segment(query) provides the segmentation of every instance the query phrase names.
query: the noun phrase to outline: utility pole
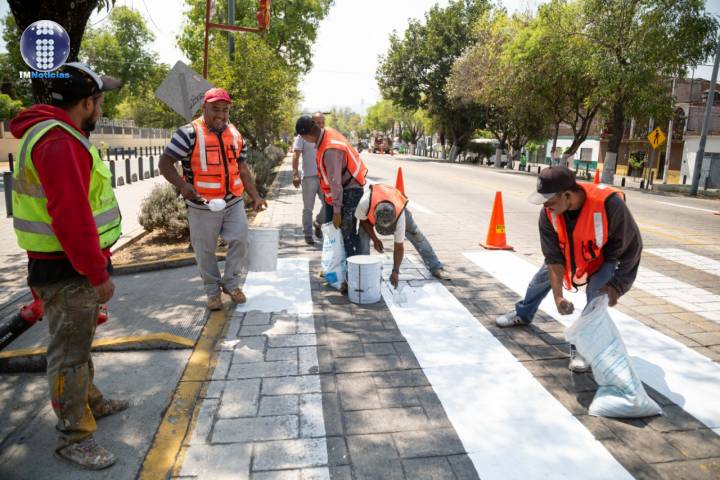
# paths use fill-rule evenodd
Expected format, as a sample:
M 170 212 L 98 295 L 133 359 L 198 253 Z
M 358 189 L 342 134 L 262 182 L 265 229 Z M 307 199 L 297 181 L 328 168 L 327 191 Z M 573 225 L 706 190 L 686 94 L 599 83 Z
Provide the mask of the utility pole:
M 663 172 L 663 178 L 662 183 L 667 185 L 668 177 L 668 172 L 670 164 L 670 160 L 672 144 L 673 134 L 673 123 L 675 102 L 674 98 L 675 78 L 673 78 L 671 93 L 671 100 L 673 103 L 673 111 L 670 117 L 668 128 L 667 141 L 665 162 Z
M 230 62 L 234 62 L 234 58 L 235 44 L 234 39 L 233 32 L 228 31 L 228 46 L 229 58 Z M 235 0 L 228 0 L 228 24 L 233 26 L 235 21 Z
M 711 112 L 714 101 L 715 85 L 717 80 L 720 57 L 720 39 L 718 39 L 714 62 L 707 100 L 702 129 L 698 150 L 696 154 L 690 195 L 695 196 L 697 195 L 701 173 L 702 165 L 704 158 L 705 148 L 711 117 Z

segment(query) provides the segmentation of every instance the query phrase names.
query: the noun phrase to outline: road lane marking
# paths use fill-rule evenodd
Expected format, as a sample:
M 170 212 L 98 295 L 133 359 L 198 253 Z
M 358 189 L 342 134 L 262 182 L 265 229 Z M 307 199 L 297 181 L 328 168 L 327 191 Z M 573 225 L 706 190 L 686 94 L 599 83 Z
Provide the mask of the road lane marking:
M 716 210 L 712 210 L 703 208 L 689 206 L 667 202 L 661 201 L 657 201 L 657 204 L 658 203 L 679 208 L 689 209 L 711 213 L 716 213 Z
M 671 338 L 651 328 L 614 308 L 609 308 L 611 317 L 620 331 L 635 368 L 642 381 L 663 395 L 710 428 L 720 428 L 720 402 L 707 401 L 712 398 L 720 398 L 720 365 Z M 465 256 L 519 295 L 524 296 L 528 283 L 539 267 L 509 252 L 466 252 Z M 563 293 L 575 306 L 575 314 L 567 316 L 559 315 L 551 296 L 547 296 L 539 308 L 567 327 L 578 317 L 586 302 L 584 292 L 568 292 Z
M 715 322 L 720 322 L 720 296 L 711 292 L 646 268 L 640 267 L 634 286 L 681 308 Z
M 592 434 L 556 399 L 533 376 L 443 285 L 436 281 L 423 282 L 419 287 L 406 285 L 399 296 L 385 280 L 381 289 L 384 300 L 438 397 L 481 478 L 487 479 L 568 478 L 599 479 L 623 479 L 632 477 Z
M 410 200 L 408 206 L 412 211 L 416 211 L 429 215 L 435 215 L 435 213 L 431 210 L 423 206 L 412 200 Z
M 700 270 L 716 276 L 720 276 L 720 261 L 693 253 L 686 250 L 675 248 L 647 248 L 643 251 L 671 261 L 685 265 L 694 269 Z

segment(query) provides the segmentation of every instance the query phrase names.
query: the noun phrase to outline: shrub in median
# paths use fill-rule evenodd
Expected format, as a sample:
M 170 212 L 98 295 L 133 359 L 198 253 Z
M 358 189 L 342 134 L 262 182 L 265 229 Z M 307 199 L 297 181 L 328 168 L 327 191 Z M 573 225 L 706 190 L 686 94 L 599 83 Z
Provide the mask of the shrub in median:
M 144 229 L 148 231 L 159 231 L 164 236 L 170 239 L 181 239 L 189 236 L 189 228 L 187 218 L 187 210 L 184 201 L 178 194 L 176 189 L 172 185 L 166 184 L 156 186 L 142 202 L 139 217 L 139 222 Z

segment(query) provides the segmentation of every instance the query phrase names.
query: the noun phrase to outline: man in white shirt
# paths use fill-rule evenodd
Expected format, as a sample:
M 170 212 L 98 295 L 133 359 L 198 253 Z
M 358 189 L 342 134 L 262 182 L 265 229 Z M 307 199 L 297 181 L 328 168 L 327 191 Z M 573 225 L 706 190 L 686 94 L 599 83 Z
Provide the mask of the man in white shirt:
M 362 227 L 370 237 L 376 250 L 381 253 L 385 251 L 382 242 L 377 235 L 393 235 L 394 240 L 393 261 L 393 268 L 390 279 L 392 286 L 397 287 L 399 279 L 399 271 L 404 255 L 404 241 L 406 237 L 414 246 L 432 275 L 440 279 L 447 279 L 443 267 L 429 242 L 415 222 L 410 211 L 406 209 L 408 200 L 399 190 L 391 186 L 380 184 L 373 184 L 362 196 L 355 211 L 355 215 Z M 363 254 L 369 254 L 369 245 L 366 250 Z
M 311 246 L 315 243 L 312 235 L 314 226 L 314 233 L 317 238 L 322 238 L 321 226 L 325 216 L 323 211 L 324 205 L 317 171 L 316 152 L 316 147 L 314 143 L 306 141 L 298 134 L 295 139 L 292 163 L 293 185 L 297 188 L 302 187 L 303 204 L 302 223 L 306 243 Z M 320 128 L 324 128 L 325 122 L 324 116 L 321 112 L 317 112 L 312 116 L 313 120 Z M 320 200 L 321 209 L 313 222 L 312 213 L 314 208 L 316 195 Z M 300 156 L 302 156 L 302 171 L 298 169 Z

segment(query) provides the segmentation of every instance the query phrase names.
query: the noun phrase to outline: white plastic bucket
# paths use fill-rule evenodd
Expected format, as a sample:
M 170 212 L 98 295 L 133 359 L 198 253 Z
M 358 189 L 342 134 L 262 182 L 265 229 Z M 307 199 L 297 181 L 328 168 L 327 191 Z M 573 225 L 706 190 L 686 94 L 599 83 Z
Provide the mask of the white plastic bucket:
M 279 240 L 279 229 L 260 228 L 258 229 L 250 229 L 248 239 L 248 251 L 247 256 L 248 270 L 254 272 L 264 272 L 275 271 L 277 268 L 278 246 Z
M 351 302 L 359 304 L 371 304 L 380 301 L 381 297 L 380 287 L 381 283 L 382 259 L 381 257 L 366 255 L 356 255 L 347 259 L 348 267 L 348 295 Z

